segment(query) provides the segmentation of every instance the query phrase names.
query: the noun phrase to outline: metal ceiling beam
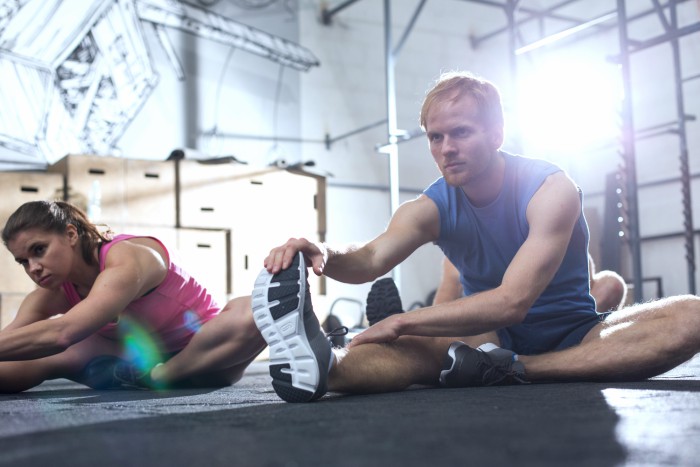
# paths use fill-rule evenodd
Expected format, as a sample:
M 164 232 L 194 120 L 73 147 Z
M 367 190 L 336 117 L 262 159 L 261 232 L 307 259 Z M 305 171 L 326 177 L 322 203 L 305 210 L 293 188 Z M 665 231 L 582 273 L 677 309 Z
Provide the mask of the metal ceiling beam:
M 347 0 L 331 8 L 324 7 L 321 11 L 321 19 L 323 24 L 326 25 L 332 24 L 331 23 L 333 16 L 348 7 L 360 0 Z
M 319 66 L 320 62 L 310 50 L 298 44 L 211 12 L 205 9 L 188 4 L 169 0 L 137 0 L 135 3 L 138 17 L 142 20 L 158 26 L 164 26 L 174 28 L 204 38 L 232 46 L 263 57 L 298 70 L 305 71 L 314 66 Z
M 546 46 L 590 28 L 614 19 L 617 17 L 617 12 L 612 12 L 557 33 L 543 38 L 525 46 L 519 48 L 514 51 L 517 56 L 540 48 Z
M 393 55 L 397 56 L 400 52 L 405 42 L 408 38 L 413 29 L 418 18 L 427 0 L 421 0 L 419 4 L 413 14 L 404 32 L 393 51 Z
M 636 41 L 629 52 L 636 52 L 670 41 L 674 40 L 693 33 L 700 32 L 700 22 L 685 26 L 677 29 L 673 29 L 667 33 L 644 41 Z
M 558 9 L 581 0 L 566 0 L 545 10 L 540 10 L 518 6 L 517 11 L 528 14 L 526 18 L 516 21 L 515 26 L 519 28 L 522 25 L 530 21 L 544 18 L 548 18 L 577 24 L 582 22 L 581 18 L 576 18 L 569 16 L 557 14 L 553 12 Z M 483 35 L 472 37 L 471 40 L 472 47 L 477 48 L 482 42 L 507 32 L 512 28 L 508 25 Z M 512 7 L 510 1 L 505 3 L 487 0 L 461 0 L 501 8 L 505 13 Z

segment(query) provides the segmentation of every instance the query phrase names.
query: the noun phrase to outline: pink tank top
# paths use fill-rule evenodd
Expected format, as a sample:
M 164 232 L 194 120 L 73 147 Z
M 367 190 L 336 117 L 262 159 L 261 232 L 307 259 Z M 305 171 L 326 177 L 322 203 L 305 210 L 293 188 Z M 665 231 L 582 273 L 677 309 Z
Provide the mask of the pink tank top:
M 157 287 L 141 297 L 131 302 L 119 316 L 117 321 L 106 325 L 97 332 L 104 337 L 115 340 L 121 340 L 130 335 L 135 338 L 145 332 L 161 351 L 168 353 L 176 352 L 185 347 L 199 327 L 219 313 L 220 309 L 206 289 L 185 271 L 171 261 L 167 249 L 160 240 L 153 237 L 146 237 L 157 241 L 165 250 L 169 267 L 165 278 Z M 99 254 L 99 263 L 100 271 L 104 270 L 106 257 L 112 246 L 122 241 L 137 237 L 132 235 L 116 235 L 112 241 L 102 245 Z M 82 300 L 72 283 L 66 282 L 62 286 L 70 305 L 74 306 Z

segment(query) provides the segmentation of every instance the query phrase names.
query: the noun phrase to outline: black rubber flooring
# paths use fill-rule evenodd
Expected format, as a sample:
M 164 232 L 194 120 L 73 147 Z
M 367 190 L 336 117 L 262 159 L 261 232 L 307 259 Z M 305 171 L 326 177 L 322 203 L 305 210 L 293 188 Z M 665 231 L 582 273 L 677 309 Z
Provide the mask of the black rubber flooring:
M 48 382 L 23 394 L 0 396 L 0 465 L 5 466 L 346 466 L 657 466 L 700 466 L 700 353 L 693 360 L 660 377 L 637 383 L 586 383 L 544 384 L 510 387 L 457 389 L 417 388 L 398 393 L 361 396 L 330 395 L 312 404 L 288 404 L 279 400 L 271 389 L 266 363 L 255 363 L 238 385 L 219 390 L 127 391 L 94 391 L 66 380 Z

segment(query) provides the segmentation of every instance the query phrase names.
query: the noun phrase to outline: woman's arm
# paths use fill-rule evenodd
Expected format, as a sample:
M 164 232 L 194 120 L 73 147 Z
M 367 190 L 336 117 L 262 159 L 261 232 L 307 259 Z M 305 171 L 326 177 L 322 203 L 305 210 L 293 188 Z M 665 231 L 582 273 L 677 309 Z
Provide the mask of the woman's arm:
M 108 254 L 104 270 L 98 275 L 85 299 L 73 307 L 66 313 L 54 319 L 47 319 L 11 329 L 5 330 L 0 334 L 0 360 L 21 360 L 39 358 L 59 353 L 75 343 L 86 338 L 117 317 L 131 302 L 162 282 L 167 272 L 167 266 L 163 258 L 152 248 L 126 241 L 113 246 Z
M 0 332 L 0 336 L 2 336 L 2 332 L 22 327 L 35 322 L 47 319 L 53 316 L 64 313 L 71 308 L 64 294 L 61 290 L 52 290 L 37 288 L 28 294 L 21 303 L 16 315 L 14 319 Z

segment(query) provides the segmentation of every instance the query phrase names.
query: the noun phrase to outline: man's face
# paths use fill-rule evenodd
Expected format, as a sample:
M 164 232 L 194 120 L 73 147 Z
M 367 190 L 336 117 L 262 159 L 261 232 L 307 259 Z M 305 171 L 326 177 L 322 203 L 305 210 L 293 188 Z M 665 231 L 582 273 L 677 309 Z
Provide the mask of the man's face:
M 479 179 L 491 168 L 503 139 L 501 130 L 492 130 L 485 127 L 478 118 L 478 110 L 475 100 L 470 96 L 466 95 L 454 100 L 434 103 L 428 113 L 426 120 L 426 130 L 431 153 L 440 171 L 448 184 L 452 186 L 464 186 Z

